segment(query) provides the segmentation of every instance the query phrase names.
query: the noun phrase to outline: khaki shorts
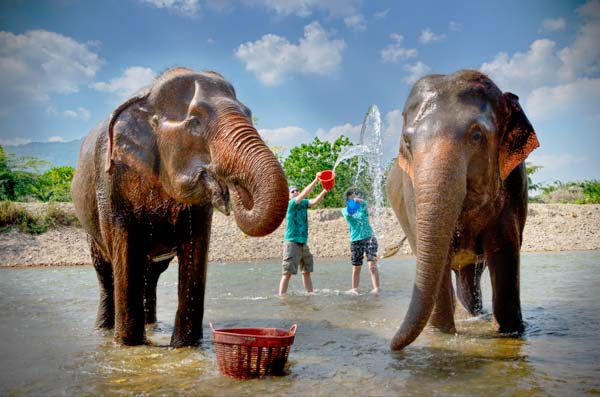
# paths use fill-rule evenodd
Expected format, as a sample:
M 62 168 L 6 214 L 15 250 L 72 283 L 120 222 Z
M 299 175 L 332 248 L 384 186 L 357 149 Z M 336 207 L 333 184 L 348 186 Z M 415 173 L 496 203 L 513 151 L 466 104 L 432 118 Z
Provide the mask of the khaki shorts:
M 283 274 L 289 273 L 295 275 L 298 271 L 298 267 L 304 273 L 309 272 L 307 273 L 313 272 L 313 257 L 307 244 L 302 244 L 289 241 L 284 241 L 283 250 Z

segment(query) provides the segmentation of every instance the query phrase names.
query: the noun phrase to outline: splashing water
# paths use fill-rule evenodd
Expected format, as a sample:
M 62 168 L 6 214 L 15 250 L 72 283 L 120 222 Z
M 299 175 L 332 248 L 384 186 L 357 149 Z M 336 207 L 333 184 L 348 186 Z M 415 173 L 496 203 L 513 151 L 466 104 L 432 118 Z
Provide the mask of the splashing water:
M 359 145 L 352 146 L 343 151 L 339 154 L 334 166 L 334 170 L 343 161 L 355 157 L 359 157 L 358 167 L 354 176 L 353 184 L 357 185 L 360 177 L 364 174 L 371 183 L 369 187 L 369 194 L 372 198 L 372 202 L 370 206 L 372 211 L 372 226 L 375 234 L 378 240 L 384 239 L 383 228 L 383 188 L 382 190 L 384 176 L 383 155 L 383 147 L 381 127 L 381 118 L 379 110 L 376 105 L 371 105 L 365 115 L 362 126 Z

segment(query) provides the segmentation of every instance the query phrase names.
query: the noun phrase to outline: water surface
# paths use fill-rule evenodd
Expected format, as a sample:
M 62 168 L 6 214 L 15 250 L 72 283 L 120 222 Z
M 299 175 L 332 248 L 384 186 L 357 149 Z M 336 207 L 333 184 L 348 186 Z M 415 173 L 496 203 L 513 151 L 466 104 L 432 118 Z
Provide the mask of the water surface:
M 176 307 L 177 268 L 173 266 L 160 277 L 158 295 L 158 327 L 147 332 L 153 346 L 121 347 L 114 344 L 110 334 L 93 331 L 98 294 L 95 272 L 91 267 L 14 269 L 0 269 L 0 395 L 174 395 L 226 395 L 399 396 L 596 395 L 600 394 L 600 295 L 600 251 L 588 252 L 526 253 L 522 255 L 522 307 L 528 330 L 523 338 L 504 337 L 495 333 L 489 314 L 475 318 L 458 314 L 458 335 L 446 335 L 427 331 L 402 352 L 390 352 L 389 342 L 404 316 L 410 297 L 415 262 L 413 257 L 394 257 L 383 260 L 380 265 L 383 293 L 379 296 L 344 294 L 350 285 L 351 267 L 346 260 L 317 260 L 313 277 L 316 294 L 303 294 L 300 275 L 292 277 L 289 296 L 283 299 L 276 296 L 281 269 L 279 261 L 210 265 L 205 310 L 205 339 L 201 348 L 168 349 Z M 216 365 L 208 321 L 212 321 L 216 327 L 288 327 L 297 322 L 298 332 L 289 357 L 286 376 L 246 381 L 240 381 L 221 376 Z M 483 283 L 485 311 L 491 312 L 489 276 L 486 270 Z M 368 292 L 368 275 L 365 267 L 360 284 Z

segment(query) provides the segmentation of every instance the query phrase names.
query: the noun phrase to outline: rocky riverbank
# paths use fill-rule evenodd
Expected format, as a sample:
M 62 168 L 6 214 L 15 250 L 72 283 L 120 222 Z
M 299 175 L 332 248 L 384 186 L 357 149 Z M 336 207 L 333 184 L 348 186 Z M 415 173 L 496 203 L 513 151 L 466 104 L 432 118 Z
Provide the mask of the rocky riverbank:
M 524 233 L 522 251 L 545 251 L 600 250 L 600 205 L 544 204 L 530 204 L 527 222 Z M 0 233 L 0 267 L 23 266 L 51 266 L 91 264 L 86 234 L 81 228 L 72 226 L 57 226 L 40 235 L 33 235 L 20 232 L 15 228 Z M 219 213 L 215 213 L 209 258 L 211 262 L 234 262 L 279 258 L 281 254 L 285 222 L 271 235 L 261 238 L 246 237 L 237 227 L 232 217 L 227 217 Z M 310 231 L 309 244 L 315 257 L 319 258 L 348 256 L 348 227 L 339 209 L 309 210 L 309 219 Z M 404 235 L 391 209 L 386 211 L 382 229 L 384 238 L 380 240 L 380 247 L 390 247 L 398 244 Z M 404 242 L 397 254 L 411 254 L 408 242 Z M 71 204 L 62 204 L 66 210 L 71 210 Z M 28 207 L 43 206 L 43 204 L 28 204 Z

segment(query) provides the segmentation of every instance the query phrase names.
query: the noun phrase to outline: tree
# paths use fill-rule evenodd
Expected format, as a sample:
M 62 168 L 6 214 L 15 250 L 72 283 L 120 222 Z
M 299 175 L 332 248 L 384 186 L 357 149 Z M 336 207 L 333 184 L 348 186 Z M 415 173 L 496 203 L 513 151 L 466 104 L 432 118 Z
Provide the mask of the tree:
M 15 188 L 16 182 L 14 173 L 10 170 L 6 153 L 0 144 L 0 201 L 11 200 L 15 200 Z
M 71 201 L 71 196 L 70 192 L 71 182 L 75 172 L 75 168 L 68 166 L 62 166 L 60 167 L 54 167 L 45 172 L 41 176 L 37 182 L 34 192 L 37 198 L 42 201 L 52 201 L 67 202 Z
M 353 145 L 348 138 L 342 135 L 333 144 L 327 141 L 322 141 L 317 137 L 310 143 L 306 144 L 302 144 L 291 149 L 290 153 L 284 161 L 283 166 L 285 172 L 288 178 L 288 183 L 302 189 L 306 186 L 314 179 L 317 172 L 330 169 L 333 169 L 338 156 L 344 149 Z M 350 187 L 353 183 L 354 172 L 357 168 L 358 162 L 357 158 L 353 158 L 339 164 L 335 170 L 336 176 L 334 189 L 326 195 L 322 205 L 326 207 L 341 207 L 345 206 L 343 194 L 346 188 Z M 320 189 L 314 189 L 318 192 Z
M 533 184 L 531 176 L 540 169 L 544 167 L 542 166 L 537 166 L 532 164 L 532 163 L 527 162 L 525 163 L 526 167 L 526 170 L 528 187 L 528 191 L 534 191 L 542 188 L 542 183 L 538 184 Z

